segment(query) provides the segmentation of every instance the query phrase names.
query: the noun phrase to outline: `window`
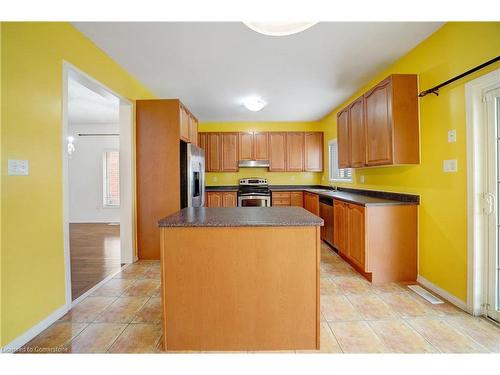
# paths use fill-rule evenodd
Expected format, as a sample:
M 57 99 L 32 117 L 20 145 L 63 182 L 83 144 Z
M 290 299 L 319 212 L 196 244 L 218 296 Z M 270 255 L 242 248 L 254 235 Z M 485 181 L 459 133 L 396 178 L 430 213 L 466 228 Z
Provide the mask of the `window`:
M 115 208 L 120 206 L 120 197 L 119 162 L 119 151 L 113 150 L 105 151 L 103 157 L 103 203 L 104 207 L 113 207 Z
M 338 169 L 338 150 L 337 141 L 338 140 L 334 139 L 329 141 L 328 147 L 329 153 L 329 181 L 346 182 L 352 182 L 352 169 L 348 168 Z

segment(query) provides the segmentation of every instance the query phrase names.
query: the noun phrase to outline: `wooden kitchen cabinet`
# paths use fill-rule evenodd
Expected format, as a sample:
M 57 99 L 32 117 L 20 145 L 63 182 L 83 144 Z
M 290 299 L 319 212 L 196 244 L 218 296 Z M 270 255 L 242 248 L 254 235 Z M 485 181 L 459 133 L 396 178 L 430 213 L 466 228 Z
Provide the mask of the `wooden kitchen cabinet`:
M 304 208 L 314 214 L 318 216 L 319 216 L 320 212 L 319 211 L 319 196 L 316 194 L 308 192 L 304 192 L 303 194 L 304 202 Z
M 237 207 L 237 192 L 222 192 L 222 206 L 225 207 Z
M 198 122 L 196 118 L 191 114 L 189 116 L 189 142 L 193 144 L 194 145 L 198 145 Z
M 364 106 L 364 98 L 360 97 L 349 106 L 350 145 L 350 166 L 354 168 L 358 167 L 362 167 L 366 165 L 365 129 Z
M 311 172 L 323 172 L 323 132 L 306 132 L 304 135 L 304 170 Z
M 419 148 L 419 129 L 417 76 L 412 74 L 396 74 L 390 76 L 372 88 L 361 97 L 339 112 L 337 116 L 337 128 L 339 168 L 387 165 L 418 164 L 420 159 Z
M 239 135 L 239 160 L 269 160 L 268 149 L 268 132 L 240 132 Z
M 365 264 L 366 264 L 365 255 L 365 207 L 352 204 L 348 204 L 347 207 L 347 256 L 351 262 L 352 262 L 360 269 L 366 271 Z
M 286 135 L 286 171 L 296 171 L 300 172 L 304 170 L 304 133 L 300 132 L 287 132 Z
M 350 168 L 350 151 L 349 118 L 349 109 L 345 108 L 338 113 L 337 118 L 337 139 L 338 161 L 338 168 Z
M 207 168 L 207 172 L 219 172 L 221 169 L 221 139 L 218 133 L 206 133 L 206 151 L 205 155 L 206 159 L 205 161 Z
M 321 239 L 329 244 L 333 245 L 333 219 L 334 221 L 333 214 L 333 205 L 327 204 L 320 200 L 319 208 L 320 212 L 319 216 L 324 220 L 324 224 L 321 228 Z
M 338 250 L 341 255 L 347 256 L 347 243 L 346 239 L 347 235 L 347 222 L 346 218 L 347 204 L 341 201 L 334 200 L 333 207 L 333 246 Z
M 294 191 L 290 192 L 290 205 L 293 206 L 302 207 L 304 206 L 303 193 L 302 191 Z
M 269 171 L 276 172 L 276 171 L 281 172 L 286 171 L 286 152 L 287 148 L 286 137 L 286 132 L 270 132 L 268 140 L 269 140 Z
M 219 133 L 221 146 L 221 158 L 220 171 L 225 172 L 236 172 L 239 170 L 238 163 L 239 153 L 238 149 L 239 137 L 239 133 L 233 132 L 227 132 Z
M 189 114 L 185 107 L 181 104 L 180 107 L 180 139 L 186 142 L 190 142 L 189 125 Z
M 248 133 L 241 132 L 240 134 L 239 132 L 239 160 L 255 160 L 253 159 L 254 151 L 253 153 L 254 145 L 254 136 L 252 132 L 248 132 Z

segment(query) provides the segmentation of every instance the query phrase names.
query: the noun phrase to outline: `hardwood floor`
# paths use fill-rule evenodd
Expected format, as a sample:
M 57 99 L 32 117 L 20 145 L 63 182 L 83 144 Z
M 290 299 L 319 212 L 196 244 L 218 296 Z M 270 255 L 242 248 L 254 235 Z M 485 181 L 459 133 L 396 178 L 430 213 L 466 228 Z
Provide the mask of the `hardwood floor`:
M 500 353 L 500 329 L 483 318 L 473 317 L 447 303 L 440 305 L 432 305 L 401 284 L 391 283 L 372 286 L 326 245 L 322 245 L 321 266 L 321 297 L 320 350 L 296 351 L 296 353 L 456 353 L 487 352 Z M 123 268 L 121 272 L 77 305 L 63 317 L 18 351 L 22 353 L 155 353 L 164 352 L 162 345 L 162 315 L 160 299 L 160 266 L 158 261 L 139 261 Z
M 105 278 L 119 271 L 121 267 L 120 240 L 120 229 L 119 225 L 111 225 L 104 223 L 72 223 L 70 226 L 70 248 L 72 291 L 73 301 Z

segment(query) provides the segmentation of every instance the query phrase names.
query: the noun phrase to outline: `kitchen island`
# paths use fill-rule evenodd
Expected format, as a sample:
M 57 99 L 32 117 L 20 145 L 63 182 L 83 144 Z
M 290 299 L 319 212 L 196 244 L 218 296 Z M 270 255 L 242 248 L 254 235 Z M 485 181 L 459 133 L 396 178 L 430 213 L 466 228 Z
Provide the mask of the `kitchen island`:
M 319 321 L 320 226 L 324 225 L 322 219 L 298 207 L 279 207 L 249 208 L 186 208 L 158 222 L 161 232 L 161 268 L 164 335 L 164 346 L 167 351 L 189 350 L 204 351 L 242 351 L 319 349 Z

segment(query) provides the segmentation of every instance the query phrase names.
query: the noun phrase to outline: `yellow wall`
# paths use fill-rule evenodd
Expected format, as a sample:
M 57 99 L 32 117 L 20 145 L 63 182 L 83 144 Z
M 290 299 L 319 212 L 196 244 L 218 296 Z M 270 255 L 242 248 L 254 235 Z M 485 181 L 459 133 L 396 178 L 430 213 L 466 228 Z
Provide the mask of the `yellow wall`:
M 68 23 L 6 23 L 2 25 L 1 43 L 2 51 L 2 103 L 1 156 L 2 168 L 2 228 L 2 346 L 6 344 L 65 304 L 64 273 L 62 197 L 62 132 L 61 128 L 63 59 L 67 61 L 101 82 L 119 94 L 129 99 L 150 98 L 154 95 Z M 30 164 L 30 176 L 6 176 L 5 167 L 8 158 L 28 159 Z
M 416 166 L 406 166 L 357 169 L 355 173 L 355 183 L 346 186 L 401 192 L 416 193 L 420 195 L 419 274 L 428 280 L 464 301 L 466 300 L 467 263 L 466 258 L 466 139 L 464 83 L 500 66 L 496 64 L 440 90 L 439 98 L 432 95 L 420 99 L 421 153 L 421 164 Z M 393 73 L 417 73 L 421 90 L 429 88 L 480 64 L 500 54 L 500 23 L 448 23 L 389 68 L 374 77 L 355 94 L 321 121 L 325 130 L 325 143 L 336 136 L 336 113 L 343 107 L 379 81 Z M 444 159 L 458 159 L 458 173 L 443 173 L 442 164 Z M 457 129 L 457 143 L 447 143 L 447 132 L 451 129 Z M 365 176 L 365 184 L 359 184 L 360 175 Z M 328 180 L 325 172 L 323 182 Z
M 2 233 L 1 227 L 2 211 L 2 193 L 1 182 L 0 184 L 0 347 L 2 347 L 2 313 L 3 306 L 2 301 L 2 277 L 3 279 L 2 272 L 2 237 L 1 233 Z M 2 141 L 1 143 L 2 136 L 1 138 L 2 130 L 2 124 L 1 107 L 2 109 L 1 101 L 1 97 L 2 67 L 2 29 L 4 23 L 0 22 L 0 176 L 2 175 L 3 163 L 1 157 Z
M 206 186 L 233 185 L 237 185 L 240 178 L 251 177 L 260 177 L 267 178 L 270 184 L 292 185 L 313 184 L 319 184 L 321 180 L 321 173 L 311 172 L 282 172 L 268 172 L 267 168 L 240 168 L 239 172 L 235 173 L 207 173 L 206 182 Z M 229 131 L 239 131 L 243 132 L 254 131 L 323 131 L 322 123 L 314 122 L 238 122 L 210 123 L 206 122 L 199 125 L 199 131 L 203 132 L 216 131 L 220 132 Z

